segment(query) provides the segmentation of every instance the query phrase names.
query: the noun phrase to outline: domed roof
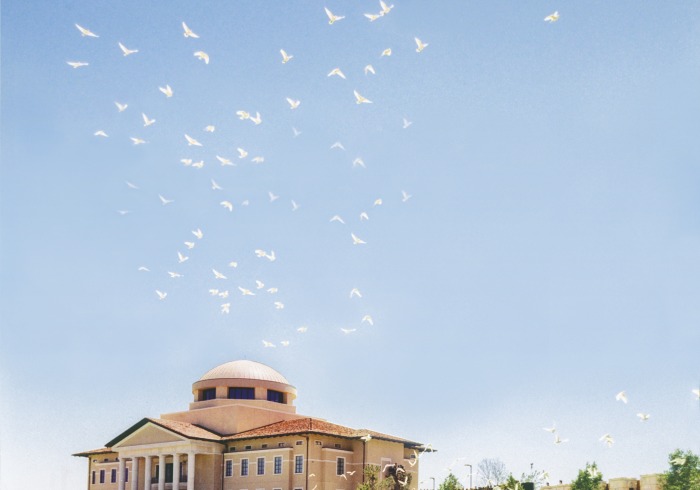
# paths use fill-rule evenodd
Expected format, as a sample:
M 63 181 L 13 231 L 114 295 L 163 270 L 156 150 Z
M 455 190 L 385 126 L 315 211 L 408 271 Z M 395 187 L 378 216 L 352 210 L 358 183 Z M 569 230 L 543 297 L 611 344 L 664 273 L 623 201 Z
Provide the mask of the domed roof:
M 254 361 L 246 360 L 237 360 L 222 364 L 212 369 L 203 375 L 199 381 L 227 378 L 240 379 L 249 379 L 262 380 L 276 382 L 288 385 L 291 384 L 279 372 L 268 366 Z

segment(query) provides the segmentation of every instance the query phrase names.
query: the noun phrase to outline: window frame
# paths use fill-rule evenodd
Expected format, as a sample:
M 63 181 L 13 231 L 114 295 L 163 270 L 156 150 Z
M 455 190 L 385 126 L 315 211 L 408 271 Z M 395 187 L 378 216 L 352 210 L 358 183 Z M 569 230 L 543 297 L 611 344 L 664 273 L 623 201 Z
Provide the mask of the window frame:
M 228 387 L 227 398 L 230 399 L 255 400 L 255 388 L 247 387 Z M 235 396 L 238 394 L 244 396 Z
M 227 478 L 233 477 L 233 460 L 231 459 L 225 459 L 224 464 L 224 477 Z
M 283 470 L 283 460 L 282 456 L 275 456 L 273 460 L 273 474 L 278 475 L 282 474 Z
M 264 455 L 263 457 L 258 457 L 256 461 L 256 475 L 259 476 L 264 476 L 265 474 L 265 465 L 266 463 Z
M 345 467 L 346 461 L 345 457 L 340 457 L 339 455 L 336 460 L 336 476 L 340 476 L 344 474 L 345 474 Z
M 240 475 L 241 477 L 245 477 L 249 476 L 249 459 L 247 458 L 242 458 L 240 461 L 241 470 L 240 471 Z
M 201 391 L 201 400 L 199 401 L 207 401 L 211 400 L 216 399 L 216 389 L 215 387 L 213 388 L 206 388 Z M 212 394 L 214 395 L 210 397 L 211 393 Z
M 100 470 L 99 478 L 99 482 L 100 484 L 104 484 L 105 482 L 105 470 L 103 469 Z
M 117 483 L 117 471 L 119 471 L 115 468 L 112 468 L 110 472 L 110 483 Z
M 295 462 L 294 473 L 297 474 L 303 474 L 304 472 L 304 456 L 302 455 L 295 455 Z

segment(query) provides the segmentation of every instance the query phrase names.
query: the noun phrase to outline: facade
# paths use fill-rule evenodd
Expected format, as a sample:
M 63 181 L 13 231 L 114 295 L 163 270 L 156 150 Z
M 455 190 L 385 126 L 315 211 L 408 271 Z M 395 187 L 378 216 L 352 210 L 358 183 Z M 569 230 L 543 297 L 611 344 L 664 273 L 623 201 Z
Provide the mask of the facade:
M 648 475 L 642 475 L 639 479 L 633 478 L 610 478 L 607 483 L 603 482 L 601 486 L 602 490 L 662 490 L 662 488 L 659 474 L 652 474 Z M 548 490 L 571 490 L 571 484 L 558 484 L 545 487 Z
M 295 413 L 296 389 L 279 373 L 268 366 L 252 361 L 240 360 L 223 364 L 204 374 L 192 387 L 194 398 L 187 411 L 164 414 L 159 418 L 144 418 L 98 449 L 74 454 L 88 459 L 88 490 L 352 490 L 364 480 L 364 468 L 372 464 L 380 468 L 379 479 L 399 470 L 399 481 L 407 481 L 406 489 L 417 489 L 419 454 L 428 449 L 420 443 L 369 430 L 354 429 Z

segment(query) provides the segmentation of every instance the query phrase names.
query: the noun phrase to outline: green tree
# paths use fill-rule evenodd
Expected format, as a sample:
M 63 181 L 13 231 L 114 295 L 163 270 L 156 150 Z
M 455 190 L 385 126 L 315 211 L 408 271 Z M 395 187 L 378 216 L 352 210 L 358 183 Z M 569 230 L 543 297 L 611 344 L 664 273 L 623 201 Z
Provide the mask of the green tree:
M 522 490 L 521 482 L 515 479 L 511 473 L 506 480 L 498 486 L 501 490 Z
M 669 463 L 670 469 L 662 475 L 662 488 L 665 490 L 684 490 L 700 488 L 700 457 L 689 451 L 684 451 L 677 449 L 669 455 Z
M 603 479 L 602 475 L 598 469 L 597 465 L 595 462 L 591 464 L 587 463 L 585 469 L 579 470 L 577 478 L 572 481 L 571 490 L 600 490 Z
M 464 488 L 455 475 L 450 472 L 443 482 L 439 484 L 438 490 L 463 490 Z

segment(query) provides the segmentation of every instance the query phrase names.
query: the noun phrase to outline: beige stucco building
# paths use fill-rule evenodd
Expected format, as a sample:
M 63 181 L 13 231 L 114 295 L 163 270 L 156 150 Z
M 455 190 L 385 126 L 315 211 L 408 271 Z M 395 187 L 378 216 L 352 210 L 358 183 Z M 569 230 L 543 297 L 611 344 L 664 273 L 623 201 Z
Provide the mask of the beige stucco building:
M 642 475 L 639 479 L 635 478 L 628 478 L 624 477 L 620 478 L 612 478 L 601 484 L 601 490 L 662 490 L 662 488 L 659 474 L 650 474 L 648 475 Z M 548 490 L 571 490 L 571 484 L 560 484 L 544 487 Z
M 239 360 L 216 366 L 192 385 L 194 400 L 186 411 L 164 414 L 159 418 L 144 418 L 98 449 L 74 454 L 88 459 L 88 490 L 354 490 L 364 477 L 363 468 L 371 464 L 380 467 L 380 479 L 401 466 L 409 477 L 407 488 L 417 489 L 419 455 L 427 449 L 420 443 L 365 429 L 354 429 L 295 413 L 296 389 L 279 373 L 268 366 L 253 361 Z

